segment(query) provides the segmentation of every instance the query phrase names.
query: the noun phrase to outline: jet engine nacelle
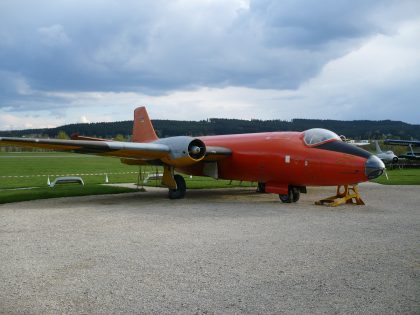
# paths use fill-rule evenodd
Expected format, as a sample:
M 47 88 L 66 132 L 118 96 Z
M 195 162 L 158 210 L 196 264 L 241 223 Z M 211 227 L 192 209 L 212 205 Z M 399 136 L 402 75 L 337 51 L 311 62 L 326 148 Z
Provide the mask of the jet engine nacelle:
M 179 137 L 174 137 L 162 139 L 153 142 L 167 145 L 171 150 L 170 154 L 168 158 L 163 159 L 163 162 L 169 165 L 178 167 L 191 165 L 200 161 L 205 158 L 206 151 L 206 147 L 203 141 L 199 140 L 201 139 L 185 136 L 181 136 Z

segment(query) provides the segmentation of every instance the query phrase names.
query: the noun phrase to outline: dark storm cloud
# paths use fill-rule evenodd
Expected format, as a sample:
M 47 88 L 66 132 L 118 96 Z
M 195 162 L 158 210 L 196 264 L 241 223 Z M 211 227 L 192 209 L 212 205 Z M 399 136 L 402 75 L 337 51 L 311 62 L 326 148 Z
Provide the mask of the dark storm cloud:
M 252 2 L 251 8 L 253 15 L 259 18 L 264 24 L 268 32 L 265 33 L 268 41 L 275 46 L 286 46 L 302 48 L 315 48 L 335 40 L 356 38 L 365 36 L 382 30 L 381 25 L 377 25 L 370 19 L 375 11 L 380 10 L 385 6 L 390 5 L 391 1 L 367 1 L 361 0 L 349 1 L 331 0 L 317 1 L 287 0 L 285 1 L 261 0 Z
M 134 1 L 63 1 L 6 1 L 0 2 L 0 69 L 5 77 L 10 76 L 12 83 L 0 84 L 0 89 L 6 89 L 0 100 L 0 106 L 10 106 L 9 98 L 14 94 L 19 98 L 36 91 L 133 91 L 151 94 L 160 94 L 179 89 L 193 89 L 201 86 L 214 87 L 238 86 L 271 89 L 295 88 L 316 74 L 327 62 L 348 52 L 372 34 L 393 31 L 392 25 L 410 14 L 413 1 L 342 1 L 338 0 L 314 1 L 300 1 L 254 0 L 248 5 L 246 1 L 195 1 L 152 0 Z M 399 13 L 389 18 L 390 12 Z

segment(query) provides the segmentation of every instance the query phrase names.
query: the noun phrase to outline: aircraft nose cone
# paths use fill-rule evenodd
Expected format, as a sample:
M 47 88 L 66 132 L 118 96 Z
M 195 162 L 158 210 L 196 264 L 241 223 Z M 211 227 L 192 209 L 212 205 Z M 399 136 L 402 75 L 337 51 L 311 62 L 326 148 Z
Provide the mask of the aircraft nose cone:
M 368 159 L 365 164 L 365 173 L 369 180 L 375 179 L 376 178 L 382 175 L 385 169 L 385 165 L 384 164 L 377 156 L 373 155 L 371 155 Z

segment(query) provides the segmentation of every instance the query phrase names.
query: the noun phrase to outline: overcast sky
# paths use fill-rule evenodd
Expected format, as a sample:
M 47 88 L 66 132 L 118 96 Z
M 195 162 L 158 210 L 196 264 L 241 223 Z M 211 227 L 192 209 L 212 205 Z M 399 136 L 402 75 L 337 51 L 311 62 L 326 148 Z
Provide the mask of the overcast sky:
M 420 1 L 415 0 L 138 0 L 0 0 L 0 130 L 59 126 L 66 123 L 129 120 L 135 107 L 146 105 L 152 118 L 163 119 L 198 120 L 215 117 L 274 119 L 288 120 L 295 118 L 398 120 L 420 124 Z

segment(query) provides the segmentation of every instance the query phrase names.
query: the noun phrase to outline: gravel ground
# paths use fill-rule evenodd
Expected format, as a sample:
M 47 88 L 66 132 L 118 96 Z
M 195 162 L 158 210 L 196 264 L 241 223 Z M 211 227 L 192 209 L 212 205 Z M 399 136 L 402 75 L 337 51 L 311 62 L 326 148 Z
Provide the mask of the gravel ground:
M 420 314 L 420 186 L 393 186 L 363 185 L 361 191 L 367 206 L 348 205 L 332 208 L 313 205 L 313 201 L 331 194 L 334 188 L 313 188 L 296 204 L 282 204 L 275 195 L 256 194 L 250 189 L 188 191 L 188 199 L 172 201 L 166 199 L 166 191 L 151 189 L 146 193 L 68 198 L 0 205 L 0 314 L 124 314 L 128 313 L 191 314 L 277 314 L 281 313 L 312 314 L 362 313 L 367 314 Z

